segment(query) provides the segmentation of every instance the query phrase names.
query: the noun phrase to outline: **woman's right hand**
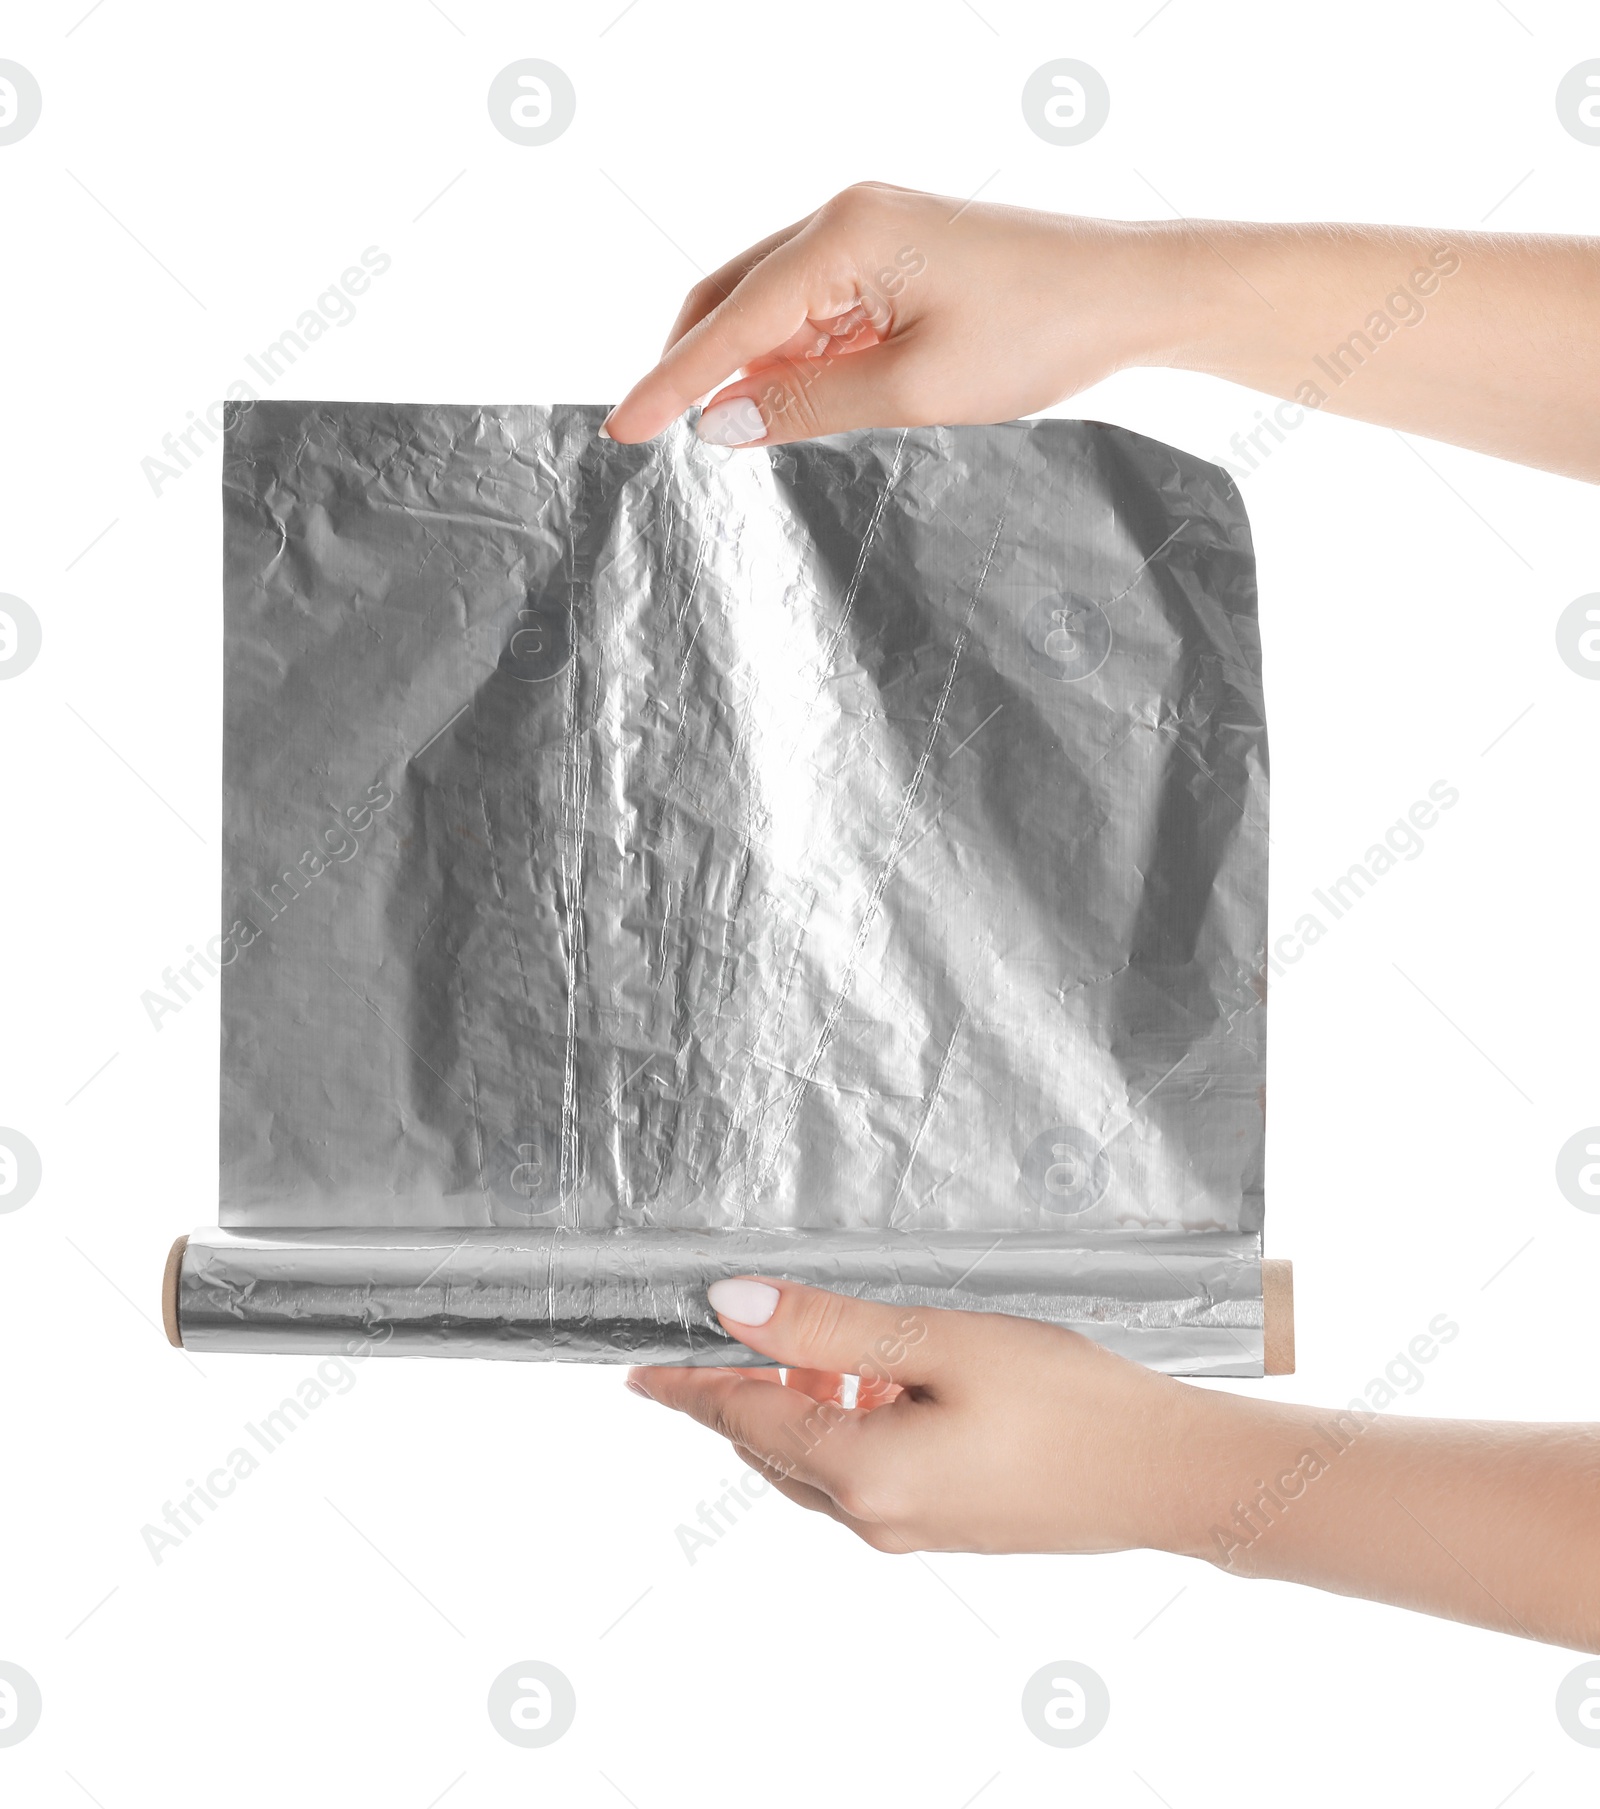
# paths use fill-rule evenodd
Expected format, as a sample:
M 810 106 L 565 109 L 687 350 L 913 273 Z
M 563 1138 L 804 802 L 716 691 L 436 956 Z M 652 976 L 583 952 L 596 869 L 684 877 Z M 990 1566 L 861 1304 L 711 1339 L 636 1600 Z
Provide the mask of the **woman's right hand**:
M 734 259 L 690 291 L 659 362 L 610 414 L 605 429 L 619 442 L 647 441 L 712 390 L 697 431 L 714 445 L 766 446 L 858 428 L 995 422 L 1037 412 L 1129 365 L 1165 365 L 1210 373 L 1286 400 L 1273 419 L 1289 427 L 1322 409 L 1600 482 L 1600 344 L 1593 299 L 1600 282 L 1600 239 L 1383 227 L 1222 222 L 1118 223 L 940 197 L 862 182 Z
M 611 413 L 605 431 L 622 443 L 649 440 L 711 390 L 697 431 L 719 445 L 771 445 L 855 428 L 1000 421 L 1035 412 L 1130 364 L 1158 361 L 1167 351 L 1168 325 L 1179 313 L 1189 242 L 1181 227 L 1100 221 L 940 197 L 869 181 L 848 188 L 810 215 L 747 250 L 690 290 L 660 360 Z

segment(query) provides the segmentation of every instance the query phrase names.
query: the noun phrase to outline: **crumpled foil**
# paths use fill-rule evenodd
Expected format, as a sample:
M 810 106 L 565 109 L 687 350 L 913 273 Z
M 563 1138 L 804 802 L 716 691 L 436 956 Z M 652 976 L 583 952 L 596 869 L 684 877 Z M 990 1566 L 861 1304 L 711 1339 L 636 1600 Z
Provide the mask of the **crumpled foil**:
M 276 402 L 240 406 L 225 444 L 225 931 L 208 948 L 223 977 L 221 1227 L 191 1237 L 178 1283 L 181 1334 L 192 1349 L 319 1352 L 362 1339 L 386 1353 L 716 1363 L 758 1361 L 720 1330 L 703 1291 L 720 1274 L 781 1275 L 892 1302 L 1016 1312 L 1074 1327 L 1150 1365 L 1179 1373 L 1260 1374 L 1267 768 L 1252 550 L 1239 492 L 1217 467 L 1118 428 L 1067 421 L 861 433 L 763 451 L 706 448 L 686 423 L 637 448 L 600 437 L 601 406 L 465 407 Z

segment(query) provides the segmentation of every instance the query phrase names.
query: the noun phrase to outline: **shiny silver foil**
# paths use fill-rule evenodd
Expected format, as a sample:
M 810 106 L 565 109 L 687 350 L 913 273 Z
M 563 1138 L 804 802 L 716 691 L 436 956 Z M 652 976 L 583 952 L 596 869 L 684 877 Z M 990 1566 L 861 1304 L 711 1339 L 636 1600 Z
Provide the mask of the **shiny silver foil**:
M 733 1272 L 786 1276 L 898 1303 L 970 1306 L 1067 1323 L 1153 1366 L 1181 1373 L 1260 1374 L 1267 776 L 1252 551 L 1238 491 L 1216 467 L 1117 428 L 1068 421 L 868 433 L 762 451 L 705 448 L 685 423 L 640 448 L 599 437 L 603 409 L 280 403 L 247 405 L 230 420 L 225 457 L 226 671 L 224 874 L 221 1228 L 191 1238 L 178 1285 L 183 1340 L 194 1349 L 329 1351 L 361 1338 L 392 1354 L 749 1363 L 706 1308 L 706 1283 Z

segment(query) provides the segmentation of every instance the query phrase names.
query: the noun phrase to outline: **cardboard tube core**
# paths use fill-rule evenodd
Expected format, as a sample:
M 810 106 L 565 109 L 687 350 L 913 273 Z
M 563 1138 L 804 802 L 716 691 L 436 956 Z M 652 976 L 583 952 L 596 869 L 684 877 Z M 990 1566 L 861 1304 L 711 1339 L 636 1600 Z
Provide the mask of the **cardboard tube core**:
M 1285 1259 L 1264 1259 L 1262 1263 L 1263 1311 L 1263 1373 L 1268 1376 L 1293 1374 L 1295 1370 L 1295 1336 L 1292 1262 Z
M 178 1315 L 178 1292 L 183 1254 L 189 1240 L 186 1234 L 178 1238 L 173 1244 L 167 1256 L 162 1285 L 162 1321 L 169 1344 L 182 1349 L 183 1343 Z

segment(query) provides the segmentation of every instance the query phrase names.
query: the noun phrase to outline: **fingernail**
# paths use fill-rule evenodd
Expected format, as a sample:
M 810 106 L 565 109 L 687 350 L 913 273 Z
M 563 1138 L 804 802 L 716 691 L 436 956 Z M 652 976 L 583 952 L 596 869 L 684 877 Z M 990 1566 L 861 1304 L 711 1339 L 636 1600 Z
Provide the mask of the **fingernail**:
M 597 430 L 598 437 L 609 440 L 613 437 L 609 430 L 610 423 L 616 412 L 614 408 L 604 419 Z
M 652 1398 L 635 1372 L 630 1372 L 626 1379 L 627 1388 L 639 1395 L 648 1399 Z
M 770 1320 L 780 1300 L 779 1290 L 761 1282 L 739 1279 L 724 1279 L 711 1284 L 708 1290 L 708 1298 L 713 1309 L 722 1317 L 741 1325 L 762 1326 Z
M 696 425 L 696 433 L 701 440 L 710 445 L 732 447 L 757 443 L 766 436 L 766 426 L 757 406 L 750 398 L 737 398 L 715 405 L 703 411 Z M 743 1323 L 758 1323 L 746 1319 Z

